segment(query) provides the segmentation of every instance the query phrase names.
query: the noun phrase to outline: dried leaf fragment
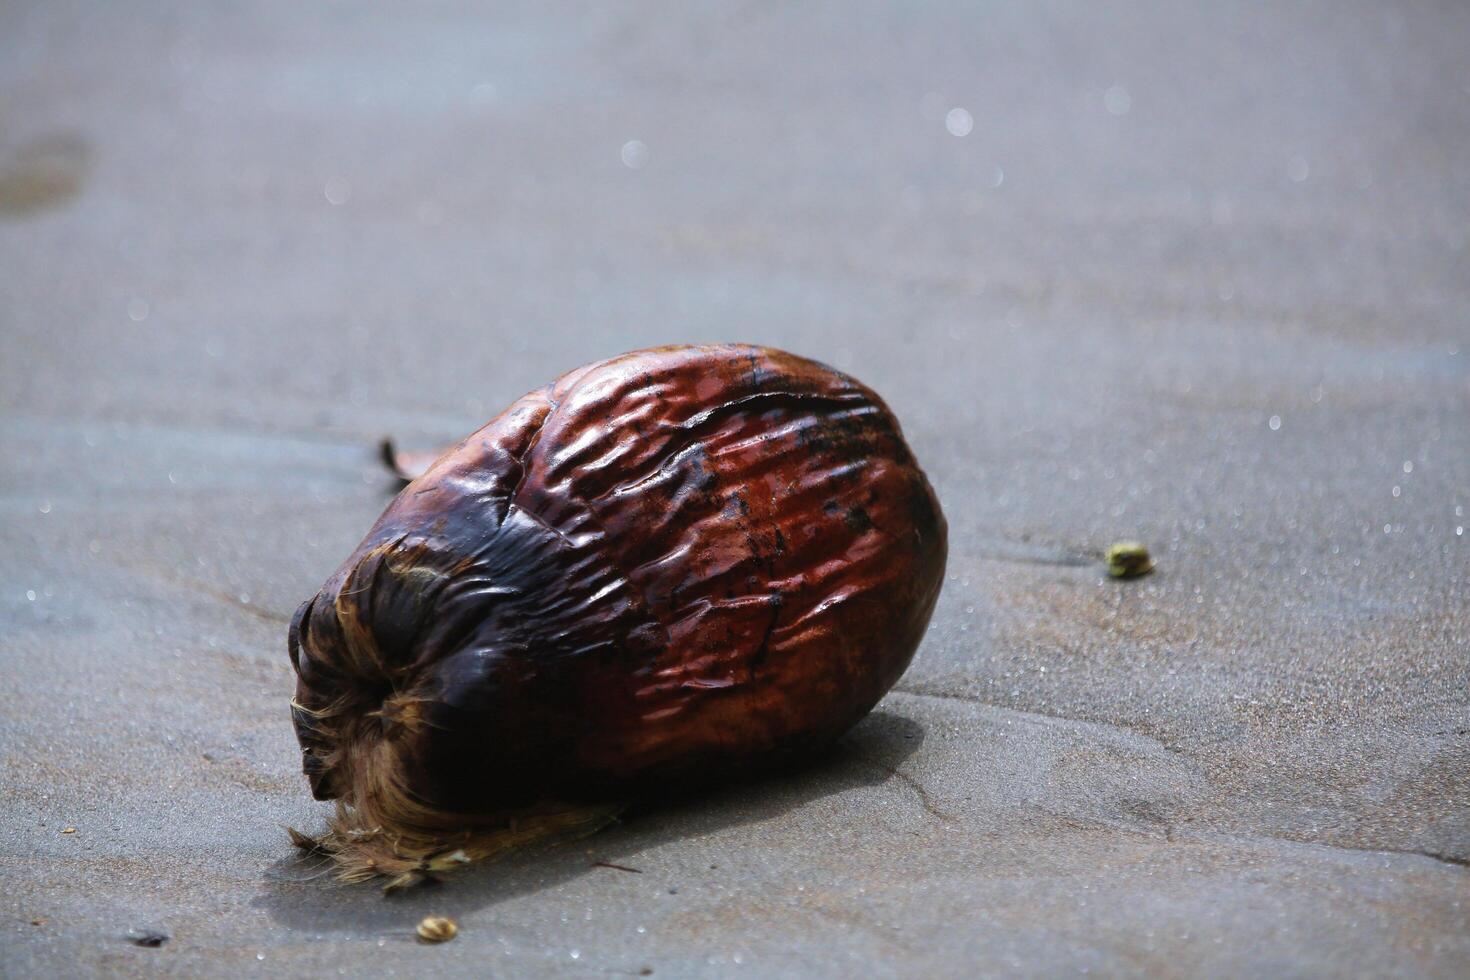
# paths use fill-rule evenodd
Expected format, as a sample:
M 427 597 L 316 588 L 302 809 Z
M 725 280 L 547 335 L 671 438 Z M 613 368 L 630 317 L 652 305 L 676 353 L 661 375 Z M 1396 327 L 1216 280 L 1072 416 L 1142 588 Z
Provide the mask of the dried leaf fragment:
M 328 852 L 321 842 L 317 839 L 288 826 L 286 829 L 291 843 L 296 847 L 311 855 L 324 855 Z
M 381 889 L 385 895 L 391 895 L 432 883 L 437 883 L 438 879 L 422 868 L 416 868 L 401 873 L 391 878 Z

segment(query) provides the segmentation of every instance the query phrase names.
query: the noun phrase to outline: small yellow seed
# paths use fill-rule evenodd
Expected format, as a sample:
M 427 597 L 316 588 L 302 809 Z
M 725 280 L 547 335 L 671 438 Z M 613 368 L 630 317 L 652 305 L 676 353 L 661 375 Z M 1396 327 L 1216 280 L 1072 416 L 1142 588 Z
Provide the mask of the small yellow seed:
M 458 927 L 453 919 L 441 916 L 430 916 L 423 919 L 419 924 L 416 931 L 421 940 L 431 943 L 441 943 L 451 940 L 457 935 Z
M 62 834 L 67 834 L 67 835 L 76 833 L 76 828 L 68 826 L 61 831 Z
M 1148 548 L 1139 541 L 1122 541 L 1114 544 L 1108 548 L 1105 559 L 1109 575 L 1116 578 L 1132 578 L 1148 574 L 1154 567 L 1154 562 Z

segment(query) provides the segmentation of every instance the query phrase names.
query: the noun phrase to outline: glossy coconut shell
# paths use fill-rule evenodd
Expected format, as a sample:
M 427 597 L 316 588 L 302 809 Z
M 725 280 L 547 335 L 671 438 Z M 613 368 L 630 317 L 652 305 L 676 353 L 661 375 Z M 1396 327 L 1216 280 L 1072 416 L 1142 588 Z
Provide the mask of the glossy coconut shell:
M 299 679 L 293 710 L 313 793 L 411 823 L 504 813 L 543 801 L 622 797 L 671 780 L 755 765 L 834 739 L 868 712 L 905 670 L 922 636 L 942 583 L 947 531 L 936 497 L 882 400 L 854 379 L 818 363 L 767 348 L 730 345 L 647 349 L 581 368 L 526 396 L 443 456 L 397 496 L 353 555 L 295 615 L 289 648 Z M 413 806 L 380 805 L 396 793 Z

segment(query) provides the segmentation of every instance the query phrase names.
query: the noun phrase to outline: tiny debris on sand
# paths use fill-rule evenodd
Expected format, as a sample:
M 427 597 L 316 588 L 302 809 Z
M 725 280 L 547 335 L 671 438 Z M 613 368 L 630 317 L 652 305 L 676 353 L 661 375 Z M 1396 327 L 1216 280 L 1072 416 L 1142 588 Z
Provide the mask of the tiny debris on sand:
M 1146 545 L 1136 541 L 1120 541 L 1109 547 L 1105 557 L 1107 569 L 1110 576 L 1123 579 L 1139 577 L 1150 573 L 1154 568 L 1154 561 Z

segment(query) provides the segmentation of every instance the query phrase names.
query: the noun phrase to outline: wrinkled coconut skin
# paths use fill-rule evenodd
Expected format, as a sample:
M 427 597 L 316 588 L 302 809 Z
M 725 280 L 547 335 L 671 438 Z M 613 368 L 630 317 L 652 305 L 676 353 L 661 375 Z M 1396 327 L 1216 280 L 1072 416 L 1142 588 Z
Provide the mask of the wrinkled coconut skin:
M 580 368 L 527 395 L 443 456 L 396 497 L 353 555 L 294 616 L 289 650 L 299 678 L 293 713 L 313 794 L 406 821 L 506 813 L 544 801 L 625 797 L 644 788 L 768 762 L 833 740 L 864 716 L 902 674 L 920 641 L 942 585 L 947 527 L 935 496 L 883 401 L 856 380 L 818 363 L 772 349 L 724 345 L 649 349 Z M 387 806 L 374 797 L 396 793 L 413 805 Z

